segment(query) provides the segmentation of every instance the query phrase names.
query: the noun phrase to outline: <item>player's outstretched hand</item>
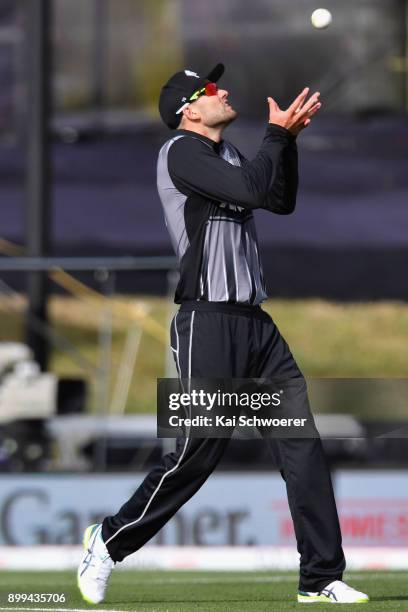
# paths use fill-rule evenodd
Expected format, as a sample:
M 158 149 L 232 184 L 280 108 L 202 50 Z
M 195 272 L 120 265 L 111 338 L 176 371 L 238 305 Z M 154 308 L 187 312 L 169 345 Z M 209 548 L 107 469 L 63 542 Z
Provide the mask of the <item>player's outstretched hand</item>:
M 277 124 L 289 130 L 293 135 L 297 135 L 300 131 L 309 125 L 313 116 L 321 108 L 321 103 L 319 100 L 320 93 L 316 92 L 306 101 L 309 92 L 309 88 L 305 88 L 296 98 L 286 110 L 281 110 L 274 98 L 268 97 L 269 111 L 269 123 Z

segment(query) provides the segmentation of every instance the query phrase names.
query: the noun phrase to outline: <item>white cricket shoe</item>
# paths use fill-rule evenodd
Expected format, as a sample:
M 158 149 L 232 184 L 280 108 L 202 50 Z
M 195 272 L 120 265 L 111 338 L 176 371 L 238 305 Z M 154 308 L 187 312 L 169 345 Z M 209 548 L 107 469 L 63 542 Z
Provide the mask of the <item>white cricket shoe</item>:
M 369 601 L 369 597 L 365 593 L 359 592 L 342 581 L 336 580 L 325 587 L 319 592 L 308 592 L 298 591 L 298 603 L 327 603 L 340 604 L 365 603 Z
M 102 538 L 102 524 L 92 524 L 84 531 L 83 544 L 85 551 L 78 569 L 77 576 L 78 587 L 84 600 L 89 603 L 95 604 L 103 602 L 107 585 L 114 563 L 109 554 Z

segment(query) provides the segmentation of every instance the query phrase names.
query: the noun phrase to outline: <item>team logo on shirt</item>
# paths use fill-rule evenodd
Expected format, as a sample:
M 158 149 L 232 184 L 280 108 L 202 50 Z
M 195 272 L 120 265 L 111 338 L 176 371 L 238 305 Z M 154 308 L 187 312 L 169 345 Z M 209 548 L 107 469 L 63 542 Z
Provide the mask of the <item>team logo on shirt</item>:
M 244 211 L 244 207 L 242 207 L 236 204 L 228 203 L 222 202 L 224 203 L 220 203 L 220 208 L 228 208 L 228 209 L 236 212 L 240 212 Z

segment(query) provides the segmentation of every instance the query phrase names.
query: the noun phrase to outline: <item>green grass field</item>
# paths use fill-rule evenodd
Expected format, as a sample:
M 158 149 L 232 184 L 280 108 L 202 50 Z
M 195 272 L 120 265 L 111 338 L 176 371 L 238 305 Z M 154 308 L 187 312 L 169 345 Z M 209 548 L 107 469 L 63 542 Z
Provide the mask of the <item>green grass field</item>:
M 89 606 L 83 602 L 75 585 L 74 572 L 1 572 L 0 611 L 10 608 L 18 610 L 40 609 L 81 610 L 88 609 L 143 612 L 190 612 L 196 610 L 204 612 L 268 612 L 303 609 L 296 601 L 297 573 L 261 572 L 207 572 L 117 571 L 112 576 L 106 602 L 95 606 Z M 364 609 L 372 611 L 389 610 L 408 610 L 408 582 L 406 572 L 349 572 L 344 578 L 352 585 L 370 595 L 371 599 Z M 65 593 L 66 603 L 46 604 L 27 603 L 19 606 L 8 603 L 6 595 L 11 592 L 28 593 Z M 355 605 L 342 605 L 341 610 L 355 610 Z M 325 608 L 329 604 L 319 604 L 318 609 Z

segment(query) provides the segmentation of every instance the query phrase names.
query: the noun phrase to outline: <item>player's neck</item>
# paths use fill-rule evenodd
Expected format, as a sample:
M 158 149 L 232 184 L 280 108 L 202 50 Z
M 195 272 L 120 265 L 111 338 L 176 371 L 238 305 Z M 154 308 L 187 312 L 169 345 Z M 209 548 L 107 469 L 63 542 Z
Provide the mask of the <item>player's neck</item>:
M 185 129 L 190 131 L 195 132 L 208 138 L 212 140 L 218 144 L 222 139 L 222 134 L 224 126 L 213 127 L 209 127 L 201 124 L 196 124 L 192 122 L 184 122 L 180 125 L 180 129 Z

